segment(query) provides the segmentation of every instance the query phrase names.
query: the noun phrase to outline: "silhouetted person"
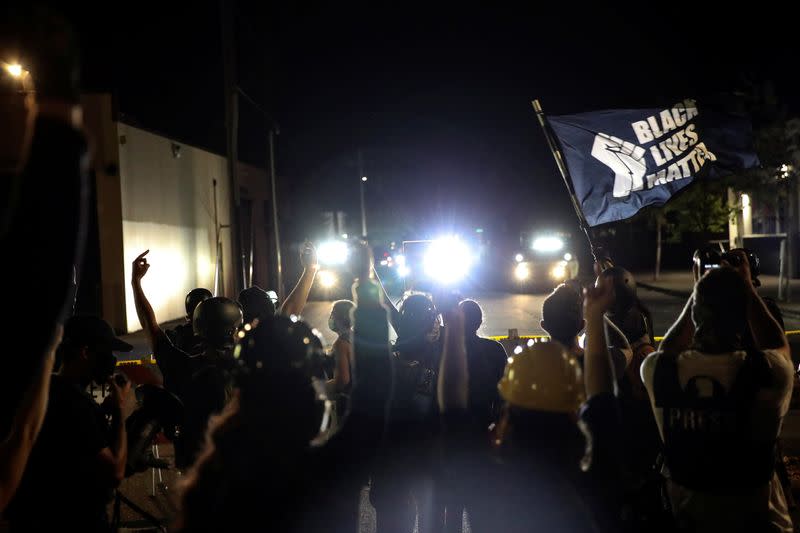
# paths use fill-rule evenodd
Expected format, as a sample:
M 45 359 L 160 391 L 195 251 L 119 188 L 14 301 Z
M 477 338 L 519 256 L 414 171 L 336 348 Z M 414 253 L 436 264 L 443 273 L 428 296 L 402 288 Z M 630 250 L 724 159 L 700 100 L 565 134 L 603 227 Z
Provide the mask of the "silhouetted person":
M 663 340 L 660 351 L 649 356 L 642 367 L 642 378 L 647 388 L 663 442 L 668 492 L 679 529 L 687 531 L 793 531 L 783 491 L 775 471 L 776 442 L 783 418 L 788 409 L 792 389 L 793 369 L 788 342 L 781 328 L 757 293 L 751 277 L 749 263 L 743 253 L 732 251 L 741 255 L 737 267 L 726 266 L 708 271 L 698 282 L 682 314 Z
M 195 288 L 188 292 L 185 301 L 185 308 L 186 310 L 185 323 L 165 332 L 172 343 L 179 349 L 188 353 L 195 353 L 200 347 L 201 339 L 195 335 L 193 327 L 193 314 L 195 309 L 201 302 L 210 298 L 213 296 L 210 290 L 203 288 Z
M 63 366 L 52 379 L 46 417 L 18 491 L 6 513 L 12 531 L 110 531 L 106 510 L 113 490 L 124 477 L 127 455 L 125 420 L 129 414 L 124 406 L 131 384 L 119 385 L 113 377 L 116 361 L 113 351 L 130 351 L 132 346 L 115 337 L 112 328 L 100 318 L 86 316 L 76 316 L 67 321 L 59 351 Z M 92 382 L 109 385 L 111 393 L 102 409 L 88 393 L 87 388 Z M 110 413 L 110 425 L 106 420 L 106 413 Z

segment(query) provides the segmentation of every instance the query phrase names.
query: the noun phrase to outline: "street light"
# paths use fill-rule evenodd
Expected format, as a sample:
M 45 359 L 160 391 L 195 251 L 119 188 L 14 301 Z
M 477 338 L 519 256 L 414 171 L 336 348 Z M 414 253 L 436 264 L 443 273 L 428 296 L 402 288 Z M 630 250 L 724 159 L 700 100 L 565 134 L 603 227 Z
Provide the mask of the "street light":
M 362 233 L 362 237 L 366 237 L 367 233 L 366 222 L 365 203 L 364 196 L 364 185 L 367 180 L 367 176 L 364 175 L 363 166 L 363 162 L 362 153 L 360 149 L 357 154 L 358 162 L 358 168 L 359 176 L 361 176 L 360 185 L 360 199 L 361 213 Z
M 11 64 L 5 64 L 4 66 L 6 70 L 12 77 L 17 78 L 21 78 L 24 71 L 21 65 L 16 63 Z

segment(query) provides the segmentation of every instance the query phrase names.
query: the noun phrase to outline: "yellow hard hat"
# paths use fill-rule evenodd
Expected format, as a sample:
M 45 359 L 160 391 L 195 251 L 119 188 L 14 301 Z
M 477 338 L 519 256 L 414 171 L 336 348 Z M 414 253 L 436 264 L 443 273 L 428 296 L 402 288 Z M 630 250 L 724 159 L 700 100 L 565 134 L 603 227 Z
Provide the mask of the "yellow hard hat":
M 513 354 L 508 360 L 503 377 L 497 385 L 502 398 L 512 406 L 539 411 L 565 413 L 575 413 L 586 399 L 585 389 L 581 368 L 577 359 L 568 353 L 562 345 L 556 342 L 531 342 L 514 347 Z

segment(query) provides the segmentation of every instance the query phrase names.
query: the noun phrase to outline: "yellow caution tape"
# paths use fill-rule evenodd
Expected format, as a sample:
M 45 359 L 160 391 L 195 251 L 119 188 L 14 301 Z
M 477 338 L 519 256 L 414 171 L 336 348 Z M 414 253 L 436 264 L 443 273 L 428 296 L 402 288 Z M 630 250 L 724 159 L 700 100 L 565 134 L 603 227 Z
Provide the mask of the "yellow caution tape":
M 151 354 L 139 359 L 128 360 L 118 361 L 116 366 L 128 366 L 145 365 L 152 364 L 152 365 L 156 364 L 156 361 L 152 354 Z
M 521 339 L 547 339 L 551 337 L 545 335 L 523 335 L 525 336 L 514 337 Z M 800 330 L 787 330 L 785 333 L 787 337 L 798 335 L 800 335 Z M 510 338 L 507 336 L 492 336 L 487 338 L 497 341 L 501 341 Z M 655 342 L 661 342 L 664 337 L 662 336 L 655 336 Z

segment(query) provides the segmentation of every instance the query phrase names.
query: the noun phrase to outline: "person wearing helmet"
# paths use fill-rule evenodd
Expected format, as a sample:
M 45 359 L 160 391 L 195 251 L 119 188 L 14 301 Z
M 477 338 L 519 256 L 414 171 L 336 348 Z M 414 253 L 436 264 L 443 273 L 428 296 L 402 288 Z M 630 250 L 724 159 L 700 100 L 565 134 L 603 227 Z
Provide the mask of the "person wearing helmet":
M 595 304 L 598 292 L 590 291 L 583 312 L 592 326 L 587 334 L 585 372 L 578 360 L 559 343 L 529 341 L 515 348 L 497 387 L 504 403 L 502 414 L 489 439 L 475 437 L 468 405 L 469 370 L 465 352 L 456 332 L 463 327 L 463 316 L 456 307 L 444 312 L 447 329 L 439 383 L 439 403 L 442 414 L 445 470 L 452 486 L 459 487 L 474 530 L 517 531 L 623 531 L 618 522 L 618 480 L 626 475 L 619 460 L 621 425 L 614 396 L 613 373 L 608 354 L 603 321 L 604 308 Z
M 225 410 L 209 424 L 209 445 L 187 475 L 181 515 L 177 529 L 184 532 L 199 531 L 248 530 L 256 523 L 268 524 L 277 531 L 296 531 L 295 522 L 303 520 L 307 503 L 314 491 L 314 472 L 311 467 L 312 443 L 326 428 L 320 426 L 327 420 L 324 384 L 314 377 L 323 357 L 321 342 L 306 324 L 285 317 L 273 316 L 262 319 L 244 336 L 236 348 L 237 365 L 234 371 L 235 397 Z
M 401 420 L 414 424 L 435 421 L 437 417 L 436 398 L 436 375 L 438 371 L 442 347 L 441 324 L 438 312 L 431 298 L 423 294 L 413 294 L 403 299 L 396 328 L 397 334 L 394 350 L 396 358 L 397 386 L 393 416 L 396 422 L 402 424 Z
M 207 447 L 199 460 L 188 473 L 177 530 L 185 532 L 201 531 L 252 530 L 256 522 L 266 530 L 297 532 L 357 531 L 359 527 L 359 496 L 361 489 L 368 481 L 373 459 L 382 442 L 386 411 L 391 392 L 391 373 L 387 313 L 375 284 L 368 279 L 361 279 L 353 289 L 358 306 L 353 310 L 356 352 L 362 363 L 358 365 L 359 377 L 352 375 L 354 408 L 334 435 L 324 435 L 330 404 L 326 399 L 324 383 L 316 378 L 324 359 L 321 342 L 313 330 L 301 321 L 280 316 L 269 317 L 255 325 L 240 340 L 235 353 L 238 364 L 234 372 L 236 389 L 234 400 L 210 425 Z
M 141 280 L 150 268 L 146 258 L 149 250 L 137 256 L 132 265 L 132 284 L 137 315 L 164 378 L 164 386 L 184 403 L 185 414 L 181 434 L 176 444 L 176 465 L 180 468 L 185 468 L 193 462 L 202 445 L 208 419 L 212 414 L 221 410 L 229 399 L 232 392 L 230 370 L 233 364 L 232 352 L 236 335 L 242 323 L 242 313 L 239 304 L 227 298 L 213 297 L 200 302 L 194 310 L 192 322 L 194 333 L 201 341 L 199 354 L 191 355 L 175 347 L 158 324 L 154 312 L 141 287 Z
M 257 319 L 261 319 L 265 317 L 270 317 L 276 315 L 276 310 L 275 303 L 268 292 L 258 286 L 254 285 L 241 291 L 237 299 L 242 309 L 244 323 L 250 323 Z
M 510 358 L 497 389 L 505 402 L 502 415 L 492 439 L 500 450 L 499 461 L 493 460 L 487 433 L 478 438 L 472 429 L 474 423 L 468 407 L 469 368 L 463 343 L 463 314 L 457 307 L 444 311 L 447 329 L 439 386 L 439 402 L 442 413 L 445 476 L 465 505 L 474 531 L 526 532 L 531 530 L 554 531 L 594 531 L 591 515 L 576 489 L 583 439 L 576 422 L 577 412 L 585 398 L 582 374 L 577 360 L 565 352 L 560 344 L 553 342 L 532 343 L 518 347 Z
M 654 347 L 654 340 L 652 315 L 637 296 L 637 288 L 634 276 L 626 270 L 617 266 L 613 266 L 602 271 L 599 275 L 609 280 L 614 285 L 616 297 L 614 307 L 608 311 L 607 316 L 624 334 L 630 345 L 634 355 L 640 352 L 646 347 Z
M 436 404 L 436 383 L 442 346 L 441 327 L 438 312 L 431 298 L 423 294 L 411 294 L 404 299 L 394 326 L 398 336 L 394 346 L 394 395 L 390 412 L 388 434 L 394 445 L 382 465 L 382 469 L 374 475 L 369 498 L 376 510 L 376 518 L 378 530 L 399 531 L 412 527 L 417 513 L 413 500 L 419 500 L 420 528 L 425 530 L 439 519 L 438 501 L 429 506 L 422 504 L 422 500 L 432 486 L 435 462 L 435 436 L 438 429 L 438 408 Z M 433 507 L 433 512 L 424 512 Z
M 303 272 L 295 287 L 290 293 L 280 307 L 277 307 L 277 298 L 274 291 L 267 291 L 256 285 L 244 289 L 239 293 L 238 301 L 242 308 L 245 323 L 249 323 L 256 319 L 261 319 L 279 314 L 287 316 L 295 315 L 300 316 L 304 309 L 317 272 L 319 268 L 315 248 L 311 242 L 305 241 L 300 257 Z
M 214 295 L 206 288 L 194 288 L 186 294 L 185 305 L 186 312 L 185 323 L 165 332 L 170 341 L 179 349 L 188 353 L 195 353 L 200 344 L 200 339 L 195 335 L 192 322 L 194 311 L 198 304 Z

